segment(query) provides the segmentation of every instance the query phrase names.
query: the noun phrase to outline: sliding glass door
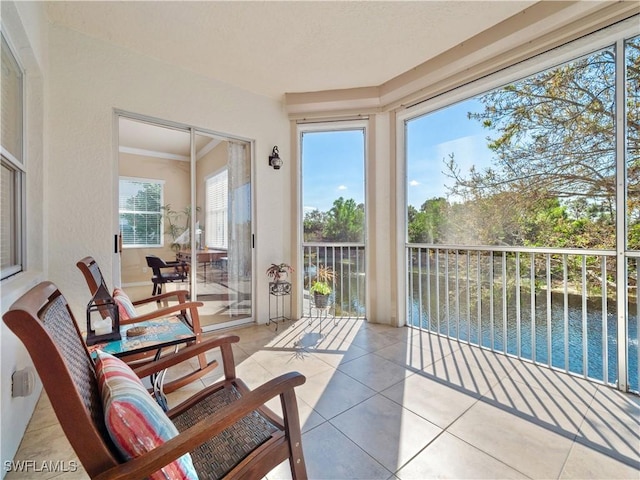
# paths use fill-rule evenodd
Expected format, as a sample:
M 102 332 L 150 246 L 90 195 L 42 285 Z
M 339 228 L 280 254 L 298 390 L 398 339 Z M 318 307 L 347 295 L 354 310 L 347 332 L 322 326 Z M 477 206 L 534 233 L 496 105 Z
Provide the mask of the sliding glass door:
M 166 284 L 163 290 L 188 289 L 192 299 L 205 302 L 200 311 L 200 321 L 206 331 L 252 321 L 252 262 L 251 143 L 190 127 L 119 115 L 119 220 L 122 239 L 121 266 L 121 284 L 133 299 L 151 296 L 151 271 L 147 263 L 147 256 L 154 255 L 166 261 L 180 260 L 187 265 L 188 275 L 184 282 Z

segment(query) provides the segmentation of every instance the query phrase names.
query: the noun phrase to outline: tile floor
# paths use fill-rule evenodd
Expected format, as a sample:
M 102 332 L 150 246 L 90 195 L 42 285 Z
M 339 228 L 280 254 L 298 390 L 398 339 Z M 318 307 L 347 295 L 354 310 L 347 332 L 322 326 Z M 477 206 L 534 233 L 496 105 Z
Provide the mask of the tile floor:
M 544 479 L 640 479 L 640 398 L 580 379 L 408 328 L 395 328 L 354 320 L 325 320 L 322 325 L 305 320 L 280 324 L 277 333 L 273 326 L 258 325 L 235 330 L 241 341 L 233 347 L 239 375 L 253 388 L 280 373 L 296 370 L 307 376 L 307 382 L 297 390 L 303 433 L 303 446 L 310 479 L 416 479 L 439 478 L 472 479 L 521 478 Z M 41 459 L 74 460 L 73 454 L 43 394 L 15 460 Z M 82 469 L 73 473 L 8 473 L 6 478 L 87 478 Z M 170 395 L 170 403 L 176 402 L 202 387 L 200 380 Z M 268 480 L 291 478 L 287 464 L 283 464 L 267 475 Z M 201 381 L 206 385 L 218 379 L 218 370 Z M 273 401 L 268 406 L 279 412 L 279 401 Z M 180 366 L 167 375 L 179 375 Z

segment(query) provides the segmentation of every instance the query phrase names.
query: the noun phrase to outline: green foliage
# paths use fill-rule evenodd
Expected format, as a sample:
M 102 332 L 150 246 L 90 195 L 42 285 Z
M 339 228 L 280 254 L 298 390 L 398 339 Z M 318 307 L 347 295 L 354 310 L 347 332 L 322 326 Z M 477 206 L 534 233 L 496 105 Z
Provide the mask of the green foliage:
M 615 250 L 616 234 L 616 218 L 626 213 L 616 210 L 616 128 L 615 53 L 613 47 L 601 50 L 487 93 L 476 98 L 485 106 L 480 112 L 468 114 L 468 118 L 479 122 L 488 132 L 487 146 L 493 154 L 491 166 L 483 169 L 472 167 L 464 172 L 452 152 L 444 162 L 447 176 L 452 180 L 448 191 L 459 203 L 444 202 L 438 198 L 427 199 L 419 210 L 413 207 L 408 210 L 408 239 L 413 243 L 476 245 L 498 245 Z M 627 247 L 632 250 L 640 250 L 640 36 L 626 42 L 626 117 L 625 130 Z M 550 259 L 551 282 L 562 279 L 565 262 L 570 282 L 581 285 L 582 256 L 577 255 L 553 255 Z M 586 259 L 587 284 L 600 285 L 602 268 L 596 256 Z M 609 264 L 607 281 L 615 281 L 615 269 Z
M 319 211 L 318 209 L 311 210 L 305 214 L 303 222 L 304 240 L 308 242 L 321 241 L 323 237 L 323 233 L 327 222 L 327 213 Z
M 180 211 L 174 211 L 169 203 L 159 208 L 163 209 L 165 221 L 165 234 L 169 235 L 172 240 L 171 245 L 171 249 L 177 252 L 185 245 L 177 242 L 179 237 L 190 228 L 191 222 L 191 206 L 187 205 Z M 200 207 L 196 207 L 196 212 L 200 212 Z
M 444 228 L 450 207 L 445 198 L 434 198 L 426 201 L 422 204 L 420 211 L 416 211 L 415 208 L 411 207 L 408 215 L 409 227 L 409 241 L 415 243 L 436 243 L 441 242 L 444 238 Z
M 345 200 L 343 197 L 340 197 L 334 201 L 333 206 L 329 211 L 327 217 L 327 223 L 324 232 L 324 239 L 333 242 L 362 242 L 364 238 L 364 204 L 357 205 L 354 199 Z
M 304 239 L 309 242 L 314 241 L 343 242 L 362 242 L 364 239 L 364 222 L 365 216 L 363 204 L 356 204 L 354 199 L 345 199 L 342 196 L 334 201 L 331 209 L 327 212 L 321 212 L 316 209 L 306 213 L 303 221 L 304 229 Z
M 310 289 L 310 292 L 315 294 L 316 293 L 320 295 L 329 295 L 331 292 L 331 288 L 328 284 L 324 282 L 323 282 L 318 281 L 314 282 Z

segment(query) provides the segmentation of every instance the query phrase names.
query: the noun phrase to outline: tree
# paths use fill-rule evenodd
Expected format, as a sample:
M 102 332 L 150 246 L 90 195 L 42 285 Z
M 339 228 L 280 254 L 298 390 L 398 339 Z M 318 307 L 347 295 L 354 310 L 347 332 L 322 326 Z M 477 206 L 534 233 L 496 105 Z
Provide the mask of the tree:
M 323 237 L 323 233 L 327 220 L 327 214 L 317 209 L 306 212 L 303 221 L 304 242 L 314 242 L 321 241 Z
M 324 239 L 333 242 L 362 242 L 364 239 L 364 204 L 356 204 L 354 199 L 345 200 L 342 196 L 334 201 L 332 207 L 327 214 L 327 218 L 326 227 L 324 233 Z
M 445 198 L 439 197 L 426 200 L 422 205 L 419 211 L 412 206 L 409 206 L 408 217 L 408 233 L 409 241 L 413 243 L 438 243 L 443 241 L 447 223 L 447 216 L 449 208 L 449 204 Z
M 550 196 L 560 198 L 573 198 L 583 196 L 613 205 L 615 197 L 615 79 L 614 50 L 607 49 L 495 90 L 478 98 L 486 106 L 483 112 L 469 114 L 469 118 L 476 119 L 493 133 L 487 138 L 489 147 L 495 154 L 495 168 L 482 173 L 474 172 L 470 179 L 457 178 L 456 188 L 463 189 L 473 187 L 497 191 L 516 186 L 523 190 L 547 191 Z
M 481 208 L 500 213 L 494 220 L 515 228 L 514 221 L 526 227 L 506 243 L 521 242 L 541 246 L 559 246 L 559 236 L 547 234 L 535 237 L 550 226 L 544 221 L 549 201 L 559 201 L 580 217 L 565 222 L 590 221 L 596 228 L 580 228 L 580 238 L 571 233 L 582 247 L 613 248 L 615 241 L 616 192 L 615 77 L 614 48 L 607 48 L 590 55 L 521 80 L 478 97 L 484 108 L 480 113 L 468 113 L 468 118 L 478 120 L 489 131 L 488 146 L 494 154 L 493 166 L 482 171 L 473 168 L 466 174 L 462 173 L 452 154 L 446 162 L 447 174 L 455 181 L 449 192 L 465 199 L 466 212 L 479 216 Z M 639 38 L 627 43 L 627 115 L 628 199 L 633 219 L 639 217 L 638 208 L 640 204 L 639 155 L 640 150 L 638 85 L 639 71 Z M 530 218 L 537 218 L 543 224 L 533 226 Z M 509 203 L 504 202 L 504 196 L 509 196 Z

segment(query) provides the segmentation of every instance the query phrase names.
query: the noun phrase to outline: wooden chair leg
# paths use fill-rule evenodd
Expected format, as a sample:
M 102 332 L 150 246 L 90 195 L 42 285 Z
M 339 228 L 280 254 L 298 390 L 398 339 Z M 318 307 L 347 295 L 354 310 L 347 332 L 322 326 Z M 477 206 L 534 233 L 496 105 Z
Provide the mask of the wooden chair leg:
M 282 393 L 282 397 L 283 415 L 285 423 L 285 428 L 287 432 L 290 453 L 289 460 L 293 480 L 307 480 L 306 466 L 302 446 L 299 413 L 295 395 L 292 391 Z

